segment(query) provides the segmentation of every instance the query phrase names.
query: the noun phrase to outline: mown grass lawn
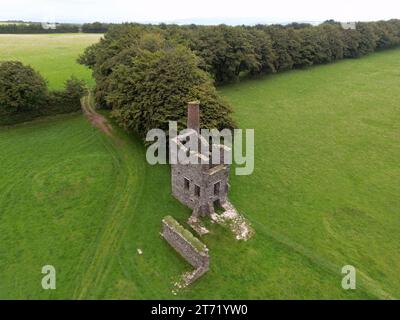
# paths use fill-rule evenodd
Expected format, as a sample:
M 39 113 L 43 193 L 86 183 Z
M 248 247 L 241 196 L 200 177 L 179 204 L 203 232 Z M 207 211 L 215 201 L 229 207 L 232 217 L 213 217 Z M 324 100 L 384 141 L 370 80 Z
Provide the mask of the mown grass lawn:
M 399 146 L 400 50 L 393 50 L 361 59 L 276 75 L 224 87 L 219 90 L 233 105 L 240 128 L 255 128 L 255 170 L 252 176 L 231 176 L 231 200 L 251 222 L 256 232 L 255 237 L 247 242 L 237 242 L 229 231 L 215 225 L 211 225 L 211 233 L 202 239 L 210 248 L 211 270 L 194 285 L 173 296 L 173 282 L 181 273 L 191 268 L 159 237 L 162 216 L 171 215 L 183 224 L 191 212 L 171 197 L 169 166 L 149 166 L 145 161 L 145 150 L 139 140 L 116 129 L 113 141 L 89 124 L 82 115 L 73 115 L 41 120 L 7 129 L 0 129 L 0 298 L 110 298 L 114 299 L 169 298 L 250 298 L 259 299 L 349 298 L 399 298 L 400 294 L 400 241 L 399 197 L 400 191 Z M 41 290 L 41 266 L 52 263 L 57 269 L 57 291 Z M 349 263 L 357 268 L 357 291 L 346 291 L 341 288 L 341 267 Z M 136 253 L 139 247 L 144 255 Z
M 247 81 L 223 88 L 221 92 L 233 105 L 240 128 L 255 128 L 255 170 L 253 175 L 246 177 L 232 177 L 232 201 L 253 220 L 259 236 L 268 236 L 309 260 L 313 267 L 320 267 L 331 275 L 339 277 L 341 267 L 348 264 L 355 266 L 358 270 L 357 287 L 377 297 L 400 297 L 400 177 L 400 58 L 400 49 L 375 54 L 358 60 L 349 60 L 334 64 L 281 74 L 259 80 Z M 336 281 L 331 285 L 336 288 L 340 283 Z M 304 293 L 310 286 L 303 284 Z M 309 283 L 315 283 L 313 279 L 308 279 Z M 332 298 L 337 296 L 331 291 Z
M 14 35 L 0 34 L 0 60 L 18 60 L 33 67 L 42 74 L 48 82 L 50 89 L 62 89 L 66 80 L 72 75 L 83 80 L 90 85 L 95 84 L 91 76 L 91 71 L 83 66 L 76 63 L 77 58 L 84 50 L 88 46 L 98 41 L 102 35 L 98 34 L 52 34 Z

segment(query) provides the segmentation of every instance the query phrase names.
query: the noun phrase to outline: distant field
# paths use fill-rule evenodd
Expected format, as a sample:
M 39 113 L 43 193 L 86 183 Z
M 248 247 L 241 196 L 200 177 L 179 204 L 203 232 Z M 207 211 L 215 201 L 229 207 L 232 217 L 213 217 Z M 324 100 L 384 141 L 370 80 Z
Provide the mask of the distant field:
M 90 70 L 78 64 L 76 60 L 86 47 L 98 41 L 101 35 L 97 34 L 55 34 L 47 35 L 0 35 L 0 60 L 18 60 L 31 65 L 41 73 L 48 82 L 51 89 L 58 89 L 62 88 L 66 79 L 73 75 L 84 80 L 90 85 L 94 85 Z
M 211 270 L 191 287 L 173 296 L 172 285 L 179 275 L 190 268 L 159 236 L 162 216 L 172 215 L 183 224 L 191 212 L 171 197 L 169 166 L 149 166 L 145 161 L 145 150 L 139 140 L 116 129 L 116 143 L 93 127 L 80 115 L 62 116 L 0 130 L 0 298 L 135 298 L 188 298 L 319 299 L 400 298 L 400 221 L 399 217 L 400 199 L 399 137 L 400 133 L 400 50 L 391 50 L 363 58 L 297 71 L 293 71 L 224 87 L 219 90 L 233 105 L 235 118 L 241 128 L 255 128 L 255 172 L 250 176 L 231 176 L 231 201 L 252 222 L 256 236 L 246 243 L 236 241 L 228 230 L 210 224 L 211 232 L 202 239 L 210 248 Z M 40 288 L 41 268 L 45 264 L 52 264 L 58 269 L 57 290 L 49 292 Z M 357 291 L 346 291 L 341 288 L 341 268 L 349 263 L 357 268 Z M 62 74 L 67 75 L 63 65 L 59 65 Z M 139 247 L 144 255 L 136 254 Z M 39 65 L 44 64 L 37 56 Z
M 14 22 L 0 21 L 0 25 L 8 25 L 12 24 L 13 25 L 29 25 L 29 23 L 23 22 Z

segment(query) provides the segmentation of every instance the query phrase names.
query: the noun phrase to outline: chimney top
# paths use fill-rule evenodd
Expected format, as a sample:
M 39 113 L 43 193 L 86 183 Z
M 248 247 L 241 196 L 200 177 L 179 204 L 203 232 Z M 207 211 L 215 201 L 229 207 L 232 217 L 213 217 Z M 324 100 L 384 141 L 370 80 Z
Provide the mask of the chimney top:
M 198 101 L 193 101 L 188 103 L 187 128 L 192 129 L 198 132 L 199 132 L 200 128 L 200 109 L 199 111 L 200 102 Z

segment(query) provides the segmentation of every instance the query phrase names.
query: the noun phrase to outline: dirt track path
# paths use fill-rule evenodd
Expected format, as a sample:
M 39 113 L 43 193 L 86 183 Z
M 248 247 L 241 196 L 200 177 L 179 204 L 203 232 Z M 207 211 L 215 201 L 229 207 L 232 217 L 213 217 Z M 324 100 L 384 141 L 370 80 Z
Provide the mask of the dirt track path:
M 99 129 L 105 133 L 110 137 L 113 137 L 112 131 L 112 127 L 109 123 L 107 119 L 103 116 L 96 112 L 91 102 L 91 93 L 90 93 L 82 99 L 82 108 L 85 115 L 89 120 L 93 126 Z
M 81 259 L 79 269 L 84 270 L 79 277 L 80 286 L 74 290 L 73 299 L 88 299 L 95 298 L 99 289 L 104 288 L 108 277 L 112 271 L 114 263 L 122 243 L 122 238 L 127 231 L 136 211 L 138 201 L 141 197 L 143 189 L 143 181 L 141 180 L 144 175 L 145 169 L 142 162 L 136 161 L 129 152 L 132 152 L 130 145 L 123 142 L 105 117 L 97 113 L 92 105 L 90 96 L 86 96 L 82 101 L 82 106 L 84 113 L 93 126 L 104 132 L 109 138 L 104 139 L 104 144 L 106 148 L 112 155 L 118 168 L 118 173 L 116 176 L 116 186 L 112 198 L 109 199 L 110 204 L 104 213 L 105 217 L 105 222 L 99 231 L 97 237 L 88 243 L 88 249 L 86 254 Z

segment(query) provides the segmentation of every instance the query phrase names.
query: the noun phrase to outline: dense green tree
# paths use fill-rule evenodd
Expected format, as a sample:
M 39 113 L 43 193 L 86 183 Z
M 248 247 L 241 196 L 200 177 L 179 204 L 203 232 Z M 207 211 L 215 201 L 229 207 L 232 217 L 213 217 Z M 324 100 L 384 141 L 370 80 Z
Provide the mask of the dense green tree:
M 362 56 L 372 52 L 375 50 L 378 38 L 374 31 L 372 24 L 368 23 L 361 22 L 356 24 L 357 30 L 360 34 L 360 38 L 358 50 L 359 52 L 359 56 Z
M 218 26 L 200 28 L 193 33 L 194 37 L 190 48 L 204 61 L 200 65 L 203 69 L 211 73 L 217 83 L 222 83 L 237 80 L 241 72 L 251 70 L 258 69 L 262 66 L 257 59 L 255 51 L 248 33 L 244 28 L 240 27 L 235 28 L 223 25 Z
M 296 66 L 299 67 L 306 66 L 310 66 L 316 63 L 316 64 L 321 63 L 326 59 L 325 56 L 322 56 L 323 52 L 323 48 L 318 38 L 318 31 L 314 28 L 304 28 L 299 31 L 299 36 L 301 40 L 299 52 L 300 56 L 300 61 L 298 61 Z
M 0 63 L 0 109 L 11 113 L 28 111 L 40 108 L 45 103 L 47 95 L 47 85 L 44 79 L 32 67 L 23 65 L 21 62 L 15 61 L 5 61 Z
M 312 27 L 312 25 L 308 23 L 302 23 L 295 22 L 287 24 L 286 23 L 285 28 L 301 29 L 308 28 Z
M 388 22 L 380 21 L 372 25 L 374 33 L 376 37 L 376 45 L 377 49 L 385 49 L 400 44 L 399 28 L 396 28 L 396 24 L 393 20 Z
M 382 25 L 377 23 L 377 24 L 374 25 L 374 32 L 376 36 L 376 48 L 379 49 L 384 49 L 390 46 L 391 44 L 390 34 L 389 33 L 386 27 L 387 26 Z
M 361 35 L 359 31 L 349 29 L 351 30 L 343 30 L 343 44 L 344 42 L 343 54 L 344 58 L 356 58 L 360 56 L 359 48 L 361 39 Z
M 282 71 L 291 69 L 295 63 L 292 57 L 297 55 L 290 52 L 290 48 L 295 48 L 295 46 L 290 44 L 292 40 L 290 39 L 288 30 L 280 26 L 272 26 L 266 30 L 270 36 L 272 40 L 272 47 L 274 51 L 276 56 L 276 60 L 274 62 L 275 66 L 274 66 L 277 71 Z M 298 53 L 300 56 L 300 51 Z
M 120 125 L 127 129 L 136 132 L 143 138 L 149 130 L 155 128 L 167 129 L 168 121 L 177 121 L 184 128 L 186 116 L 186 103 L 193 100 L 199 100 L 201 104 L 201 118 L 202 126 L 206 128 L 232 128 L 233 123 L 230 117 L 231 110 L 226 102 L 219 98 L 208 74 L 202 70 L 198 68 L 199 59 L 188 49 L 184 47 L 172 48 L 154 51 L 140 49 L 136 54 L 135 58 L 127 60 L 126 63 L 117 65 L 110 77 L 110 86 L 105 98 L 113 109 L 112 114 Z
M 103 33 L 107 32 L 111 25 L 111 24 L 104 23 L 98 22 L 95 22 L 91 23 L 87 23 L 83 24 L 81 28 L 82 32 L 87 33 Z
M 328 62 L 339 60 L 343 58 L 344 51 L 343 32 L 342 34 L 343 29 L 339 25 L 331 24 L 333 25 L 328 24 L 319 26 L 321 32 L 320 33 L 325 35 L 326 39 L 326 44 L 329 57 L 327 61 Z
M 340 22 L 334 20 L 334 19 L 330 19 L 325 21 L 321 24 L 324 25 L 340 25 Z
M 275 62 L 277 58 L 272 46 L 272 41 L 270 36 L 265 32 L 261 30 L 253 28 L 248 28 L 248 35 L 253 47 L 254 52 L 253 53 L 254 59 L 253 63 L 248 65 L 248 70 L 251 75 L 265 74 L 267 73 L 276 72 L 275 66 Z

